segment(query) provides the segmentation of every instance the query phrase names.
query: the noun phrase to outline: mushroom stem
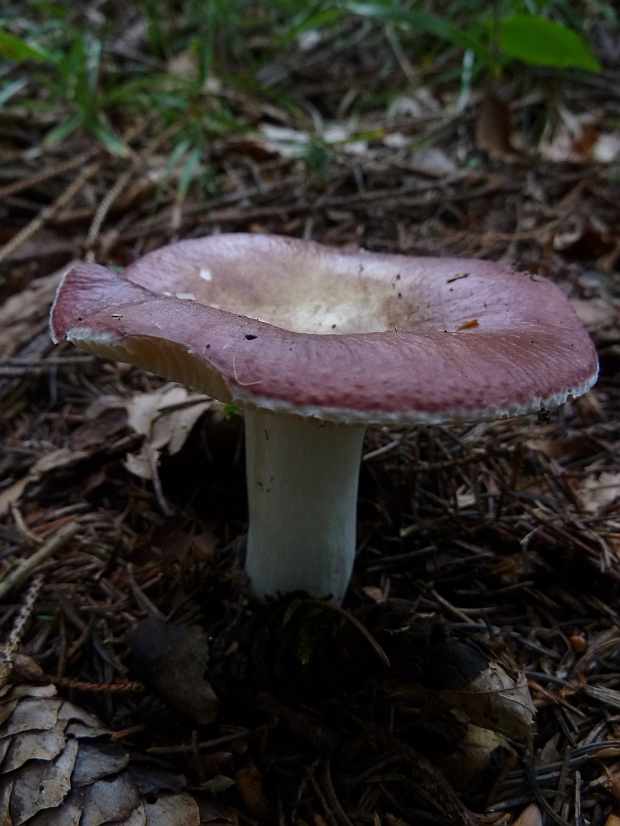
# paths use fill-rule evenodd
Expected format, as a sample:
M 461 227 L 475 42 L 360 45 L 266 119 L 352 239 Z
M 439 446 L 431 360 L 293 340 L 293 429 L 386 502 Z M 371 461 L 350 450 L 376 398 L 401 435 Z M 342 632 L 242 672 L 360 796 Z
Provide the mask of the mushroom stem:
M 354 562 L 356 542 L 356 503 L 364 428 L 359 426 L 337 426 L 320 420 L 245 409 L 247 479 L 249 504 L 249 525 L 246 567 L 253 591 L 259 598 L 302 589 L 315 597 L 331 596 L 333 602 L 340 603 L 347 589 Z

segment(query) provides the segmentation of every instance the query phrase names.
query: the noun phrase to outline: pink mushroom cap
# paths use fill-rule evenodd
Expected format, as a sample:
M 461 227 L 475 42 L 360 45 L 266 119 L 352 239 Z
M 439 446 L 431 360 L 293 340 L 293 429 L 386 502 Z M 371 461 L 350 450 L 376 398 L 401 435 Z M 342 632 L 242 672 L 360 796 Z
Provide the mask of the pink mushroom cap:
M 267 235 L 229 234 L 184 241 L 150 252 L 118 274 L 96 264 L 80 264 L 67 274 L 60 285 L 50 317 L 54 341 L 66 339 L 92 352 L 132 364 L 193 387 L 223 401 L 266 410 L 347 423 L 392 425 L 497 419 L 556 406 L 587 391 L 596 381 L 599 367 L 594 345 L 561 289 L 539 276 L 512 271 L 492 261 L 440 258 L 421 258 L 365 252 L 345 252 L 312 242 Z

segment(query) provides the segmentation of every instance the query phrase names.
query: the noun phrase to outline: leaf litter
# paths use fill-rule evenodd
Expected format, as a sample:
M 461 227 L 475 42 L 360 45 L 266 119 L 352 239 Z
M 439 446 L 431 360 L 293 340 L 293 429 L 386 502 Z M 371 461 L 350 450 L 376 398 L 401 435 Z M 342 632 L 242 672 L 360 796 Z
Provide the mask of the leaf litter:
M 36 813 L 43 781 L 68 818 L 114 819 L 129 826 L 280 821 L 318 824 L 509 823 L 536 826 L 543 821 L 612 824 L 617 811 L 620 687 L 620 484 L 618 412 L 620 363 L 617 69 L 605 68 L 603 78 L 575 75 L 559 88 L 550 73 L 526 70 L 457 107 L 457 90 L 431 66 L 421 68 L 417 89 L 381 38 L 369 44 L 345 28 L 333 38 L 306 39 L 277 54 L 268 73 L 273 89 L 300 102 L 285 108 L 212 77 L 209 92 L 252 130 L 217 134 L 201 149 L 200 167 L 215 183 L 207 193 L 189 189 L 180 201 L 166 167 L 174 143 L 155 119 L 136 120 L 123 136 L 139 161 L 97 154 L 86 138 L 76 136 L 42 155 L 42 174 L 33 173 L 26 153 L 6 128 L 3 189 L 10 187 L 0 278 L 0 574 L 5 579 L 70 522 L 78 532 L 37 566 L 45 579 L 12 661 L 13 683 L 0 700 L 0 814 L 17 822 L 52 823 Z M 589 394 L 543 419 L 368 433 L 360 484 L 358 560 L 344 615 L 297 596 L 262 607 L 249 601 L 240 571 L 246 519 L 241 418 L 211 400 L 127 367 L 52 347 L 45 328 L 49 303 L 64 268 L 85 254 L 117 268 L 163 243 L 217 231 L 273 232 L 379 251 L 493 258 L 558 281 L 597 342 L 602 378 Z M 29 585 L 16 580 L 0 606 L 0 627 L 8 638 Z M 28 121 L 29 149 L 40 146 L 48 126 L 33 115 Z M 136 628 L 143 628 L 143 670 L 137 665 Z M 116 185 L 117 198 L 102 212 L 98 206 Z M 58 696 L 85 707 L 77 718 Z M 186 59 L 175 71 L 195 71 Z M 384 104 L 389 89 L 403 89 Z

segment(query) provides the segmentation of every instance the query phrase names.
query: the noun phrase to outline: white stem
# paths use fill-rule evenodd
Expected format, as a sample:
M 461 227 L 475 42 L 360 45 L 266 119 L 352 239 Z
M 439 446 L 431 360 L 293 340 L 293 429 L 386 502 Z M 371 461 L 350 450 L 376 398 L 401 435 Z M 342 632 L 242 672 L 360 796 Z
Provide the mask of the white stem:
M 249 504 L 249 525 L 246 567 L 253 592 L 259 597 L 302 590 L 316 597 L 330 596 L 334 602 L 340 603 L 346 591 L 353 567 L 355 552 L 357 490 L 364 429 L 358 426 L 337 426 L 316 420 L 246 409 L 245 414 L 247 480 Z

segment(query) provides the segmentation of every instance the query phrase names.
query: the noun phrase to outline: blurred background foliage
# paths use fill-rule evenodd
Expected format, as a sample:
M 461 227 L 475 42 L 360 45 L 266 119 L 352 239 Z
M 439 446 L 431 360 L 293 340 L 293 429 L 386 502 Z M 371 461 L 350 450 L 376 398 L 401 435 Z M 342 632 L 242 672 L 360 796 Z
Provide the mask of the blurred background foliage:
M 112 154 L 126 154 L 117 119 L 137 113 L 157 112 L 166 126 L 177 123 L 174 148 L 170 156 L 169 171 L 183 164 L 178 190 L 182 198 L 199 170 L 203 144 L 213 136 L 249 129 L 249 123 L 233 114 L 225 97 L 217 95 L 221 84 L 251 93 L 291 111 L 300 106 L 290 85 L 280 84 L 282 60 L 293 51 L 303 56 L 324 43 L 337 53 L 340 43 L 358 42 L 376 48 L 377 38 L 384 39 L 403 70 L 403 83 L 410 86 L 420 82 L 419 70 L 434 72 L 436 82 L 450 82 L 458 88 L 460 107 L 467 103 L 471 89 L 528 67 L 544 67 L 561 77 L 564 71 L 600 72 L 600 40 L 611 32 L 620 37 L 620 19 L 612 5 L 601 0 L 500 0 L 482 5 L 478 0 L 386 0 L 382 2 L 356 2 L 352 0 L 274 0 L 262 4 L 247 0 L 145 0 L 127 5 L 115 0 L 80 5 L 35 0 L 5 4 L 0 17 L 0 112 L 14 106 L 50 121 L 44 144 L 51 148 L 82 129 L 91 134 Z M 319 168 L 324 148 L 318 140 L 309 141 L 308 164 Z M 381 90 L 386 103 L 402 89 Z

